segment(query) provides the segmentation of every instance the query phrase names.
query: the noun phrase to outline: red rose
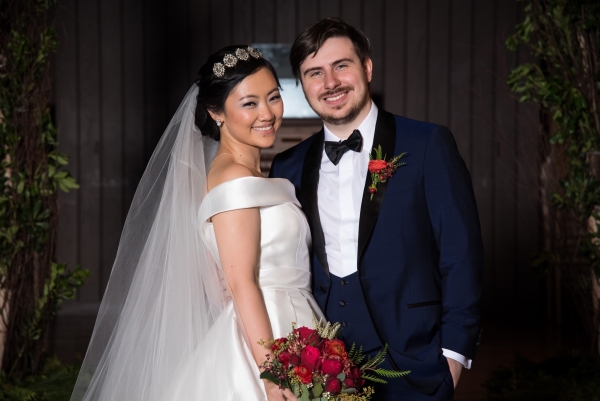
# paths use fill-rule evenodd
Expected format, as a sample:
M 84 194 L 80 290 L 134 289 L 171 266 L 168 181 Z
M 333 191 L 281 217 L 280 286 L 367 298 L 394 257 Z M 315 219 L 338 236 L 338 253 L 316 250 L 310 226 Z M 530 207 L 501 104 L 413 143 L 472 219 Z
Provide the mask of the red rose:
M 304 384 L 308 384 L 312 382 L 312 370 L 305 366 L 301 365 L 294 367 L 294 372 L 300 381 Z
M 324 353 L 328 355 L 338 356 L 339 357 L 345 359 L 347 358 L 346 350 L 343 341 L 337 339 L 333 339 L 326 342 L 324 350 Z
M 298 355 L 292 354 L 290 357 L 289 361 L 291 365 L 296 366 L 300 365 L 301 361 L 300 357 Z
M 280 352 L 277 358 L 284 366 L 284 368 L 287 368 L 289 366 L 290 360 L 291 355 L 289 351 L 284 351 Z
M 340 373 L 341 373 L 343 369 L 343 365 L 341 361 L 335 359 L 327 358 L 322 362 L 321 371 L 326 374 L 336 376 Z
M 310 369 L 313 370 L 317 368 L 320 361 L 321 354 L 319 350 L 311 345 L 308 345 L 302 349 L 300 355 L 301 360 L 304 365 Z
M 388 163 L 384 160 L 370 160 L 368 166 L 368 170 L 372 173 L 376 173 L 383 169 L 385 169 L 388 165 Z
M 283 345 L 287 343 L 287 339 L 285 338 L 278 338 L 280 339 L 276 339 L 271 346 L 271 350 L 274 352 L 279 350 L 281 349 Z
M 355 380 L 359 379 L 362 375 L 362 373 L 360 369 L 356 366 L 352 366 L 347 374 L 347 378 L 348 377 L 352 379 Z
M 351 388 L 356 388 L 356 384 L 354 380 L 348 377 L 346 377 L 343 382 L 344 385 L 346 389 Z
M 310 329 L 304 326 L 294 330 L 294 332 L 299 334 L 299 338 L 307 342 L 312 345 L 316 345 L 322 340 L 316 331 L 317 330 Z
M 337 377 L 331 376 L 329 377 L 328 377 L 325 383 L 325 390 L 333 395 L 338 394 L 341 390 L 341 383 L 340 381 Z

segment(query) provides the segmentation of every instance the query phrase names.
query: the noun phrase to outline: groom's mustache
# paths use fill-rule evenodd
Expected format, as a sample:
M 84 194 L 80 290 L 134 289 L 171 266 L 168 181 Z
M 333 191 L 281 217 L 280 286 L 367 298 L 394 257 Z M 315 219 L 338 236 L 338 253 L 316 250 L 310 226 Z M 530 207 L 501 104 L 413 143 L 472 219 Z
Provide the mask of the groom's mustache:
M 346 86 L 344 87 L 336 88 L 335 90 L 329 91 L 325 93 L 320 96 L 320 99 L 328 98 L 329 97 L 333 97 L 341 93 L 349 92 L 350 91 L 355 89 L 351 86 Z

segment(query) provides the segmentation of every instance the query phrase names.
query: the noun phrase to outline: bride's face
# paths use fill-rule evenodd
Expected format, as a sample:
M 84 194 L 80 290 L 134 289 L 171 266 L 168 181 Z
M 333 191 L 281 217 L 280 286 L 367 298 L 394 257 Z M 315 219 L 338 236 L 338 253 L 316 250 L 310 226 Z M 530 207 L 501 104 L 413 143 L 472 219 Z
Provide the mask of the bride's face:
M 223 126 L 221 130 L 222 138 L 229 138 L 237 142 L 260 148 L 267 148 L 273 145 L 275 134 L 281 124 L 283 112 L 283 104 L 277 83 L 271 72 L 267 68 L 262 68 L 255 73 L 245 78 L 229 95 L 225 102 L 224 109 L 222 115 Z

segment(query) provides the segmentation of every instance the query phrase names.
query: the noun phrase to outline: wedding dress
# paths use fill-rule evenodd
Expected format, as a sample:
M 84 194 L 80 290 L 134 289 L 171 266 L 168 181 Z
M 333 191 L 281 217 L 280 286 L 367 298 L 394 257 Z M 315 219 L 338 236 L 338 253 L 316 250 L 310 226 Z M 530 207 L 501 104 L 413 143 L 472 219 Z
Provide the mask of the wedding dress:
M 295 196 L 293 185 L 288 180 L 245 177 L 223 183 L 206 194 L 206 174 L 218 146 L 217 142 L 201 134 L 193 121 L 198 88 L 195 84 L 189 91 L 162 136 L 141 179 L 126 219 L 109 281 L 103 297 L 90 343 L 70 401 L 253 401 L 266 399 L 262 381 L 245 339 L 245 334 L 236 314 L 235 302 L 226 296 L 214 233 L 210 219 L 215 214 L 229 210 L 258 207 L 261 216 L 259 280 L 275 339 L 291 332 L 293 321 L 299 326 L 312 326 L 312 313 L 323 316 L 310 292 L 309 255 L 310 235 L 306 220 Z
M 216 187 L 206 195 L 200 208 L 199 215 L 202 238 L 214 258 L 218 261 L 218 251 L 213 228 L 210 218 L 216 214 L 231 210 L 258 207 L 261 219 L 260 260 L 258 279 L 272 327 L 274 338 L 286 336 L 291 330 L 293 321 L 299 327 L 303 326 L 312 327 L 313 313 L 318 317 L 323 316 L 310 291 L 310 264 L 309 260 L 310 232 L 306 219 L 295 196 L 293 184 L 284 179 L 272 179 L 253 177 L 243 177 L 226 182 Z M 203 400 L 266 400 L 263 383 L 259 378 L 260 373 L 245 341 L 242 325 L 238 321 L 233 303 L 228 303 L 207 335 L 182 368 L 181 380 L 167 399 L 175 401 L 191 400 L 188 394 L 201 395 Z

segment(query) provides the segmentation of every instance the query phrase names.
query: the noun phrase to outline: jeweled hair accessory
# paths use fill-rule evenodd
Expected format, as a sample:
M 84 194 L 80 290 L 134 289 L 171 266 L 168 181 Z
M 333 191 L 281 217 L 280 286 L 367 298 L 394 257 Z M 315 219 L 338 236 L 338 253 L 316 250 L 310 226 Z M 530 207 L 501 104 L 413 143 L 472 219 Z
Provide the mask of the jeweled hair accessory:
M 223 62 L 218 62 L 214 64 L 213 68 L 213 72 L 216 76 L 220 78 L 224 76 L 225 72 L 225 67 L 234 67 L 239 60 L 245 61 L 249 59 L 249 55 L 255 58 L 262 58 L 263 56 L 261 52 L 251 47 L 249 45 L 247 49 L 240 48 L 236 49 L 235 54 L 226 54 L 223 59 Z

